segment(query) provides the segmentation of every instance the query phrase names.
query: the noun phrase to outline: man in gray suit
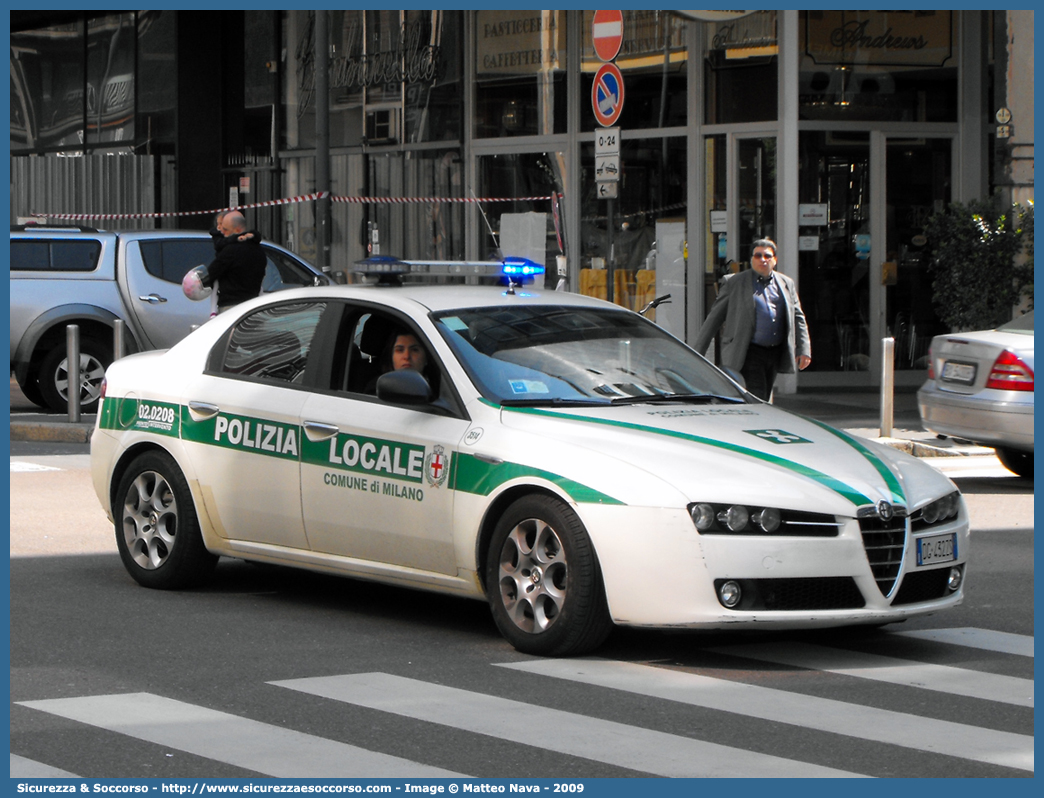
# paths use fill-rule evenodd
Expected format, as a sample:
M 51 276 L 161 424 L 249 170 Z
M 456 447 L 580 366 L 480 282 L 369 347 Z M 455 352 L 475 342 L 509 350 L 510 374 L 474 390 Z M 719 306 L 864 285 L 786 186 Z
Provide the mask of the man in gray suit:
M 777 372 L 793 373 L 796 367 L 803 370 L 811 363 L 810 344 L 805 317 L 792 279 L 775 271 L 776 261 L 776 245 L 771 239 L 760 239 L 753 242 L 752 268 L 726 278 L 706 320 L 698 332 L 694 347 L 699 353 L 704 353 L 718 330 L 724 326 L 721 339 L 720 364 L 739 371 L 744 377 L 748 391 L 766 401 L 770 399 Z

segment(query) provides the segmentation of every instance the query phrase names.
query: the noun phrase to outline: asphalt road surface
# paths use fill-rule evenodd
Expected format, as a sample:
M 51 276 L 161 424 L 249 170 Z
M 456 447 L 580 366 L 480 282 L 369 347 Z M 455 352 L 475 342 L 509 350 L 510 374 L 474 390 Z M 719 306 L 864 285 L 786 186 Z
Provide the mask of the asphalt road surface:
M 964 605 L 948 612 L 877 630 L 724 634 L 617 630 L 594 659 L 546 660 L 518 654 L 498 635 L 485 604 L 285 569 L 222 559 L 208 588 L 183 592 L 150 591 L 135 585 L 119 562 L 111 528 L 92 492 L 83 448 L 57 454 L 11 450 L 11 776 L 73 775 L 86 778 L 437 777 L 590 779 L 604 777 L 707 776 L 1029 777 L 1033 775 L 1033 485 L 1002 470 L 993 458 L 941 458 L 970 503 L 974 546 Z

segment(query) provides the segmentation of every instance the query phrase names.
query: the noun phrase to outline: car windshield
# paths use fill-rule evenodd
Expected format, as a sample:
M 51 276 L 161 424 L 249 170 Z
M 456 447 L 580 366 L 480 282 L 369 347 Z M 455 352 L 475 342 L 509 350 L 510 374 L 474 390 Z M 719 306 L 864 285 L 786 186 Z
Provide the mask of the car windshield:
M 499 404 L 517 405 L 670 402 L 744 402 L 743 393 L 710 363 L 652 323 L 635 314 L 621 310 L 567 306 L 497 307 L 453 310 L 435 315 L 434 321 L 483 396 Z
M 1006 323 L 997 328 L 999 331 L 1033 334 L 1033 310 Z

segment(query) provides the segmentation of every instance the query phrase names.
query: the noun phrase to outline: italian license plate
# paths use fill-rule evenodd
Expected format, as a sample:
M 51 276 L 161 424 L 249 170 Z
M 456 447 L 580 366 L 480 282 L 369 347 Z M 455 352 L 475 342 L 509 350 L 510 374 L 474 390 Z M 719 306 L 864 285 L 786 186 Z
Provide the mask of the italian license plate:
M 976 375 L 976 366 L 973 364 L 960 363 L 951 361 L 947 361 L 943 366 L 942 373 L 942 379 L 948 382 L 952 382 L 970 385 L 974 383 Z
M 956 560 L 958 554 L 957 549 L 956 533 L 950 533 L 941 535 L 928 536 L 917 539 L 917 566 L 929 565 Z

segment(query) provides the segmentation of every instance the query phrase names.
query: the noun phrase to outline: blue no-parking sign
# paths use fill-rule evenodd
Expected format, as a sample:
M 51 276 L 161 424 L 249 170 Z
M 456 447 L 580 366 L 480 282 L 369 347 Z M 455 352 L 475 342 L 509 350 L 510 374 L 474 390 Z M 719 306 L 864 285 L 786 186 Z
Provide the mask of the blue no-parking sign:
M 614 63 L 605 63 L 596 72 L 592 88 L 592 106 L 596 120 L 604 127 L 613 126 L 617 121 L 622 111 L 624 103 L 624 83 L 622 74 Z

